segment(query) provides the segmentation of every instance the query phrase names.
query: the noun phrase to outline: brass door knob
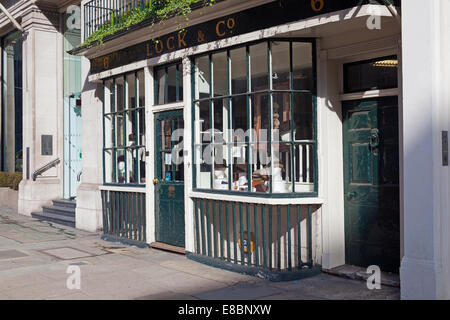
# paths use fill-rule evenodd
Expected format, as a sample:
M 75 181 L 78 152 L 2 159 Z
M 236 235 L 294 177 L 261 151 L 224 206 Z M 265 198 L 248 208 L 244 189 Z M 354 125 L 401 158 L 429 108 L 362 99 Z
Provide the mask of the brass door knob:
M 156 178 L 153 179 L 153 184 L 155 185 L 160 181 Z

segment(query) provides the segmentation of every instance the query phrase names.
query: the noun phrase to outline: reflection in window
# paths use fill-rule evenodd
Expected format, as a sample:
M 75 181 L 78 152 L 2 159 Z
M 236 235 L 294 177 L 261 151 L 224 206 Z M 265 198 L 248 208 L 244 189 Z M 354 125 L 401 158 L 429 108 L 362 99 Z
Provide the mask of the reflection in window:
M 2 72 L 2 92 L 4 93 L 2 104 L 3 113 L 2 118 L 2 152 L 1 161 L 2 171 L 13 172 L 22 172 L 22 161 L 23 157 L 22 142 L 22 55 L 22 37 L 20 32 L 15 32 L 4 38 L 2 42 L 2 55 L 1 60 Z
M 313 44 L 310 40 L 302 42 L 279 40 L 267 41 L 197 57 L 194 61 L 194 148 L 196 188 L 266 194 L 281 193 L 310 193 L 315 191 L 316 178 L 315 167 L 315 154 L 316 150 L 314 105 L 313 100 L 315 88 L 313 69 Z
M 105 80 L 103 85 L 104 91 L 104 160 L 105 164 L 104 173 L 104 177 L 105 183 L 116 184 L 145 184 L 145 152 L 145 98 L 144 75 L 143 71 L 139 71 L 107 80 Z
M 398 87 L 398 61 L 396 56 L 392 56 L 375 59 L 345 64 L 344 67 L 344 77 L 345 81 L 344 86 L 344 91 L 348 93 L 372 90 L 376 90 L 394 88 Z
M 173 64 L 156 68 L 155 69 L 155 104 L 160 105 L 172 103 L 179 102 L 183 100 L 183 72 L 182 63 L 176 63 L 178 64 Z

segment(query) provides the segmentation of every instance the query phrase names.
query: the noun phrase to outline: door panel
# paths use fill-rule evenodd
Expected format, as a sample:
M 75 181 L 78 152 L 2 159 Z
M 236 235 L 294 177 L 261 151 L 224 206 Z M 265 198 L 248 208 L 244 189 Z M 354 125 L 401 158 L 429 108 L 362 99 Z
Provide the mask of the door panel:
M 81 105 L 80 94 L 74 94 L 76 95 L 64 99 L 65 110 L 64 115 L 64 198 L 68 199 L 76 197 L 76 192 L 81 181 L 78 181 L 78 175 L 81 171 L 82 166 L 81 161 Z
M 399 223 L 399 189 L 398 122 L 397 97 L 383 98 L 343 102 L 344 171 L 346 255 L 346 263 L 366 267 L 370 265 L 378 265 L 382 270 L 398 272 L 400 256 Z
M 183 115 L 183 111 L 172 111 L 157 114 L 155 120 L 155 145 L 156 149 L 155 158 L 156 169 L 154 182 L 155 186 L 156 229 L 156 241 L 182 247 L 184 247 L 185 243 L 184 178 L 184 165 L 182 161 L 182 138 L 176 142 L 172 140 L 172 135 L 175 130 L 184 129 Z

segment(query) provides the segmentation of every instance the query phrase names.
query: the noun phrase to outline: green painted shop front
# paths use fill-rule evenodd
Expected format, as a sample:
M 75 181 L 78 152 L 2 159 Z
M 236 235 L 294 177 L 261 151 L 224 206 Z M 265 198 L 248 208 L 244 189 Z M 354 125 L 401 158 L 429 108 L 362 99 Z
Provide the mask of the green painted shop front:
M 177 131 L 180 133 L 184 129 L 183 110 L 157 113 L 155 117 L 155 166 L 156 170 L 153 182 L 155 186 L 155 229 L 156 241 L 162 243 L 180 247 L 184 247 L 185 243 L 185 221 L 184 198 L 184 165 L 182 162 L 182 157 L 178 158 L 177 149 L 172 138 Z M 183 152 L 182 147 L 179 152 Z

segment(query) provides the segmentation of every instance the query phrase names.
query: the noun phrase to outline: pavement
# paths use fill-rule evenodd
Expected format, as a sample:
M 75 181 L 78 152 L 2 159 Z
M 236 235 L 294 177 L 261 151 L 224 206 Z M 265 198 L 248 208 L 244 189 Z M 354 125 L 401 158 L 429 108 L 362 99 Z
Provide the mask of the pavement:
M 343 278 L 324 273 L 307 279 L 285 282 L 273 282 L 211 267 L 189 260 L 185 256 L 149 248 L 139 248 L 101 240 L 99 233 L 92 233 L 36 220 L 29 217 L 20 215 L 8 208 L 0 208 L 0 300 L 94 300 L 128 299 L 147 300 L 160 299 L 195 300 L 210 299 L 229 300 L 321 300 L 325 299 L 340 300 L 359 300 L 364 299 L 395 300 L 400 298 L 399 288 L 384 285 L 378 290 L 369 290 L 364 281 Z

